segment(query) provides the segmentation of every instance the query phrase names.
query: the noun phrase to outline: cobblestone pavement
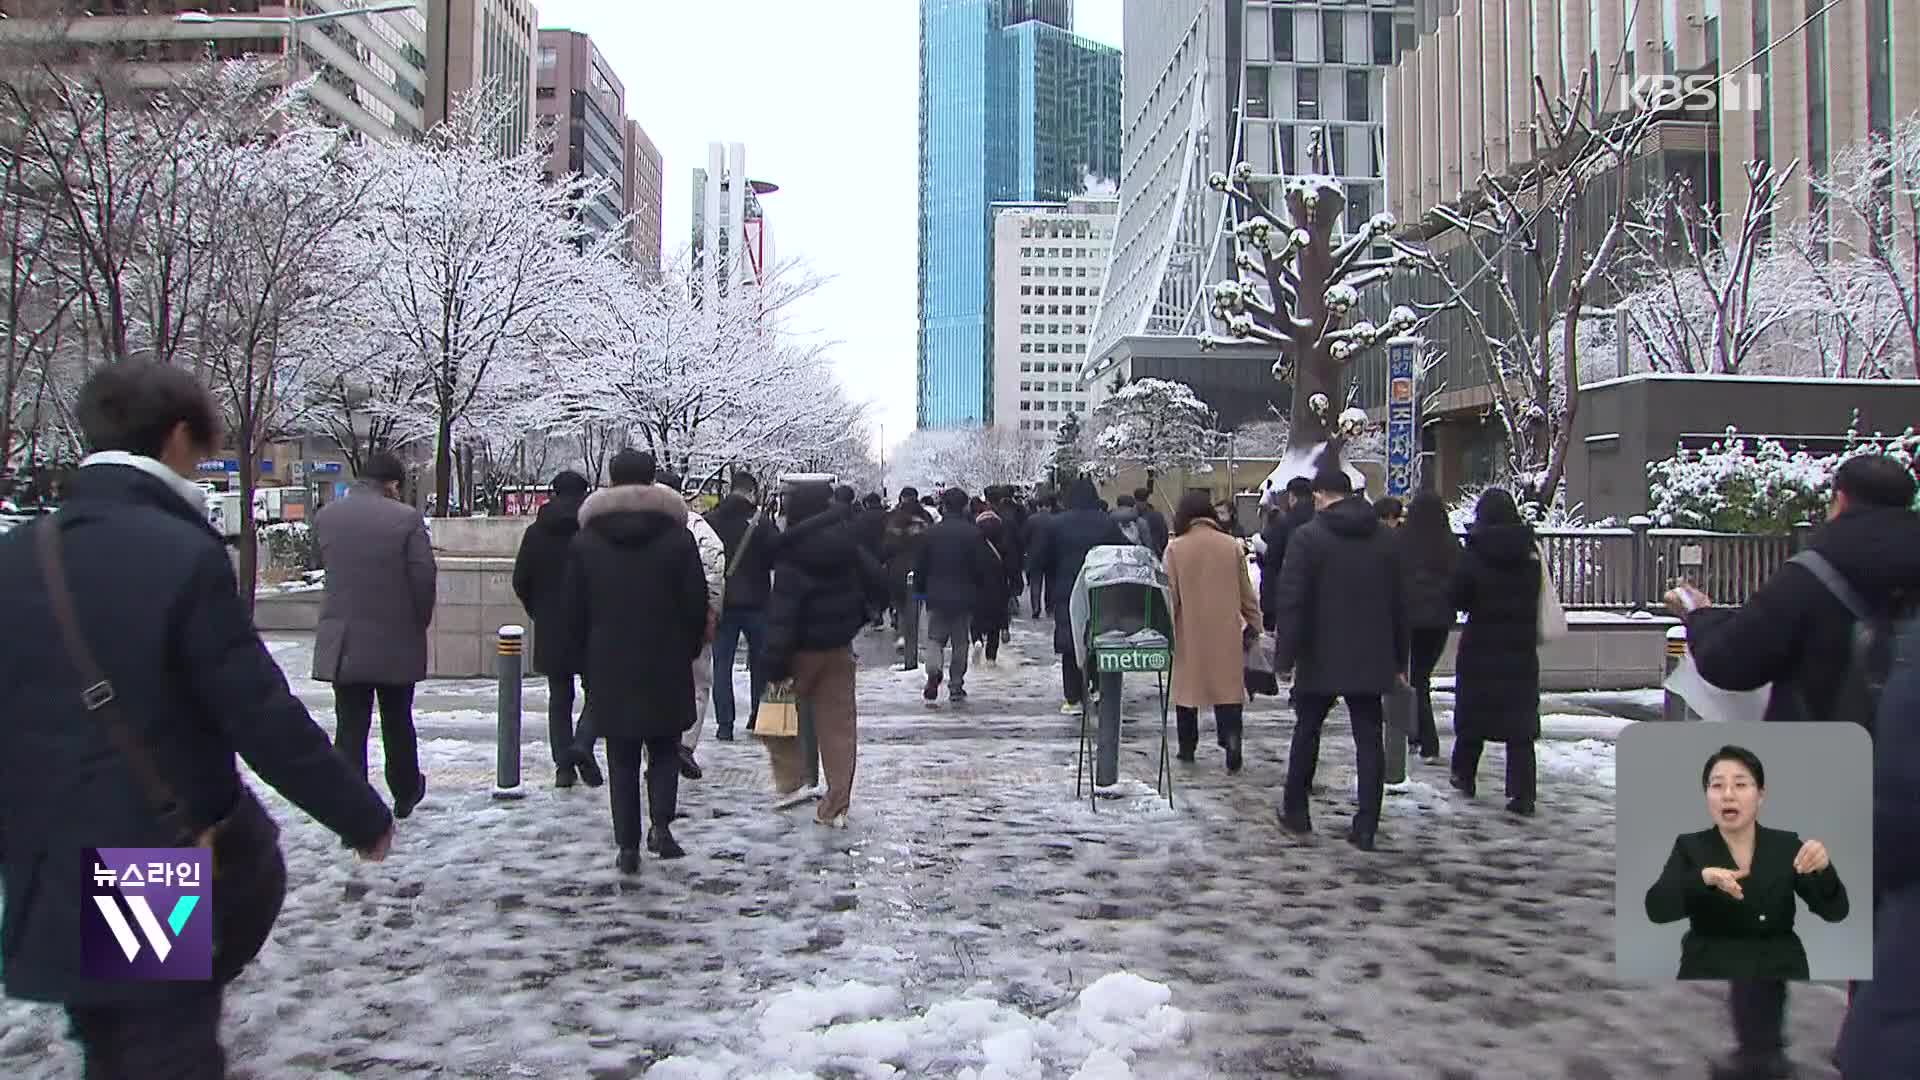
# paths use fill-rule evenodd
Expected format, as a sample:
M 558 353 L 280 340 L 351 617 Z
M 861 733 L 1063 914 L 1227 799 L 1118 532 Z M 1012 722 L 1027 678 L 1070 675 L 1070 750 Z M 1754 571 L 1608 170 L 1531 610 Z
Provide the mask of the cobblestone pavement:
M 771 812 L 764 752 L 751 740 L 702 746 L 707 779 L 683 785 L 685 861 L 647 864 L 637 881 L 617 878 L 603 794 L 549 789 L 544 748 L 529 740 L 527 798 L 493 800 L 486 685 L 433 685 L 424 754 L 433 787 L 385 865 L 364 867 L 275 797 L 296 884 L 269 949 L 231 994 L 226 1028 L 239 1076 L 668 1076 L 874 1076 L 1074 1075 L 1065 1064 L 994 1075 L 973 1051 L 865 1051 L 855 1044 L 768 1046 L 767 997 L 819 981 L 889 988 L 908 1012 L 970 994 L 1047 1017 L 1103 973 L 1124 970 L 1166 985 L 1190 1019 L 1185 1038 L 1140 1049 L 1132 1067 L 1143 1077 L 1509 1078 L 1531 1080 L 1699 1076 L 1728 1039 L 1722 991 L 1716 986 L 1620 985 L 1611 977 L 1612 801 L 1610 752 L 1587 743 L 1543 743 L 1540 816 L 1515 820 L 1499 807 L 1499 750 L 1490 751 L 1477 804 L 1444 791 L 1444 773 L 1417 764 L 1407 789 L 1389 797 L 1380 852 L 1362 855 L 1337 839 L 1349 815 L 1353 751 L 1338 715 L 1324 740 L 1312 841 L 1284 839 L 1273 822 L 1291 717 L 1270 701 L 1250 710 L 1246 770 L 1229 777 L 1207 737 L 1199 765 L 1178 767 L 1173 807 L 1153 791 L 1159 726 L 1150 718 L 1127 727 L 1123 795 L 1094 807 L 1074 794 L 1077 719 L 1062 716 L 1043 637 L 1023 627 L 1002 667 L 975 671 L 966 708 L 923 709 L 917 676 L 883 669 L 884 638 L 863 642 L 861 760 L 851 829 L 819 829 L 806 810 Z M 0 1004 L 0 1074 L 26 1077 L 79 1075 L 55 1011 Z M 1796 990 L 1791 1021 L 1804 1076 L 1831 1077 L 1824 1060 L 1841 1015 L 1837 989 Z M 276 645 L 288 669 L 301 670 L 303 645 Z M 1130 687 L 1128 712 L 1146 715 L 1147 689 Z

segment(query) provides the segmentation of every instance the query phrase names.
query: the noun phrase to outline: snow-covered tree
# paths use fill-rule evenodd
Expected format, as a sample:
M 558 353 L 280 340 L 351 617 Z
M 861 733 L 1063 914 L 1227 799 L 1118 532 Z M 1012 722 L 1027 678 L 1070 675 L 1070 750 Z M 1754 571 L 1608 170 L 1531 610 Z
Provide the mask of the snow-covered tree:
M 1007 484 L 1028 485 L 1042 482 L 1053 465 L 1052 449 L 1023 436 L 1019 431 L 998 427 L 967 427 L 952 429 L 924 429 L 914 432 L 897 450 L 887 470 L 893 487 L 910 486 L 929 492 L 955 486 L 977 496 L 988 487 Z
M 1054 485 L 1063 487 L 1084 472 L 1088 467 L 1090 434 L 1080 420 L 1078 413 L 1070 412 L 1065 416 L 1055 434 L 1049 460 L 1049 469 Z
M 1815 190 L 1824 197 L 1826 212 L 1835 222 L 1830 238 L 1836 245 L 1852 249 L 1881 275 L 1896 296 L 1908 351 L 1907 374 L 1920 378 L 1920 222 L 1915 221 L 1920 212 L 1920 112 L 1898 120 L 1889 136 L 1875 135 L 1836 154 L 1828 174 L 1813 178 Z
M 1288 432 L 1295 448 L 1319 448 L 1337 437 L 1335 413 L 1347 400 L 1347 377 L 1352 363 L 1373 347 L 1413 327 L 1418 318 L 1410 308 L 1396 307 L 1385 326 L 1357 317 L 1363 291 L 1386 282 L 1407 257 L 1401 251 L 1376 259 L 1373 247 L 1397 226 L 1391 214 L 1375 214 L 1356 235 L 1342 236 L 1346 204 L 1344 188 L 1331 173 L 1323 130 L 1312 130 L 1307 174 L 1285 179 L 1278 206 L 1256 187 L 1253 166 L 1241 161 L 1231 175 L 1215 173 L 1209 185 L 1227 195 L 1236 212 L 1236 279 L 1213 286 L 1213 310 L 1234 338 L 1264 341 L 1280 349 L 1273 376 L 1293 388 L 1293 405 Z M 1331 445 L 1328 465 L 1338 460 L 1339 445 Z
M 1150 488 L 1158 477 L 1173 471 L 1193 472 L 1204 470 L 1215 438 L 1212 425 L 1213 414 L 1187 384 L 1157 379 L 1140 379 L 1129 383 L 1103 401 L 1095 412 L 1096 444 L 1102 462 L 1120 468 L 1135 468 L 1145 471 Z

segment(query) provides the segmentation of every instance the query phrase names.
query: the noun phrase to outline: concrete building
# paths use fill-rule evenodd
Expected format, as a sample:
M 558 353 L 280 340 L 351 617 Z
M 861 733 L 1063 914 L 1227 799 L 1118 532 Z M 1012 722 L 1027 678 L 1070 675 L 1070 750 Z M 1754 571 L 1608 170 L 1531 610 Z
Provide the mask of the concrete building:
M 283 19 L 293 12 L 293 5 L 272 0 L 147 0 L 133 5 L 121 0 L 6 0 L 0 6 L 0 44 L 22 44 L 46 49 L 56 64 L 62 56 L 78 61 L 104 55 L 129 62 L 128 73 L 136 85 L 167 86 L 183 67 L 213 59 L 238 59 L 249 56 L 292 56 L 287 73 L 290 81 L 315 76 L 310 96 L 323 115 L 370 138 L 414 138 L 432 122 L 430 106 L 431 27 L 427 0 L 419 0 L 418 10 L 351 16 L 294 27 L 250 20 Z M 306 0 L 300 11 L 309 15 L 352 8 L 345 0 Z M 206 13 L 204 21 L 180 21 L 181 13 Z
M 1117 51 L 1072 34 L 1072 5 L 1066 0 L 921 0 L 917 421 L 922 428 L 995 423 L 992 325 L 988 312 L 992 278 L 992 204 L 999 202 L 1058 202 L 1119 178 L 1121 57 Z M 1086 286 L 1098 289 L 1097 277 L 1090 276 Z
M 1078 413 L 1085 424 L 1098 388 L 1080 380 L 1096 296 L 1086 295 L 1087 283 L 1102 273 L 1117 222 L 1118 202 L 1111 198 L 1080 197 L 1061 203 L 998 204 L 994 207 L 992 316 L 993 322 L 993 413 L 999 426 L 1017 430 L 1034 442 L 1049 442 L 1067 414 Z
M 628 209 L 634 216 L 629 225 L 630 257 L 636 264 L 657 273 L 662 267 L 663 230 L 664 166 L 662 154 L 638 121 L 628 118 L 626 122 L 625 187 L 629 202 Z
M 1377 0 L 1371 4 L 1269 0 L 1127 0 L 1123 11 L 1124 141 L 1120 185 L 1120 221 L 1082 377 L 1102 380 L 1140 378 L 1148 367 L 1178 379 L 1176 358 L 1191 356 L 1193 339 L 1225 330 L 1213 325 L 1209 290 L 1214 283 L 1234 278 L 1232 230 L 1237 221 L 1225 197 L 1209 189 L 1207 177 L 1244 161 L 1254 167 L 1256 184 L 1272 185 L 1303 168 L 1309 140 L 1317 130 L 1327 137 L 1334 168 L 1348 195 L 1347 228 L 1355 228 L 1384 207 L 1390 176 L 1385 146 L 1386 72 L 1399 52 L 1413 44 L 1416 13 L 1411 0 Z M 1258 369 L 1216 380 L 1223 393 L 1240 394 L 1270 378 L 1273 351 L 1234 349 L 1220 352 Z M 1237 409 L 1237 401 L 1207 400 L 1224 415 Z
M 578 176 L 610 185 L 578 208 L 579 215 L 595 237 L 602 237 L 621 227 L 633 204 L 628 185 L 627 121 L 624 86 L 588 35 L 561 29 L 541 29 L 538 34 L 539 54 L 536 102 L 541 127 L 552 132 L 547 178 Z
M 533 134 L 536 111 L 537 14 L 532 0 L 425 0 L 428 13 L 428 81 L 426 119 L 429 126 L 442 120 L 463 95 L 487 86 L 509 97 L 513 107 L 499 125 L 498 144 L 503 153 L 519 153 Z
M 775 264 L 772 232 L 760 198 L 779 189 L 774 183 L 747 179 L 744 144 L 709 143 L 707 168 L 693 170 L 692 262 L 697 284 L 711 281 L 723 296 L 736 286 L 770 281 Z

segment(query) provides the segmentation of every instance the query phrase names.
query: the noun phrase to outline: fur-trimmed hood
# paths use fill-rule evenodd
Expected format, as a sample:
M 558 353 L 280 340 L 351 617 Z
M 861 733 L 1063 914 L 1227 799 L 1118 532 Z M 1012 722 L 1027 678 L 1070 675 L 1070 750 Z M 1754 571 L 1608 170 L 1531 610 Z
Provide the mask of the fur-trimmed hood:
M 668 487 L 653 484 L 617 486 L 596 491 L 583 502 L 578 515 L 582 530 L 591 530 L 616 543 L 628 545 L 644 545 L 670 529 L 686 529 L 689 515 L 684 498 Z

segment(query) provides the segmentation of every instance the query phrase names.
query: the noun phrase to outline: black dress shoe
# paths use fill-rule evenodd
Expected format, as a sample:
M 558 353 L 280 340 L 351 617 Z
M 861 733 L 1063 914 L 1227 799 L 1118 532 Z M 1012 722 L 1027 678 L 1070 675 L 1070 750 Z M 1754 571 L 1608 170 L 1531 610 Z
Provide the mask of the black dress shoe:
M 414 789 L 406 799 L 396 799 L 393 809 L 394 817 L 401 819 L 407 819 L 422 801 L 426 792 L 426 783 L 424 776 L 420 776 Z
M 622 848 L 618 850 L 617 866 L 620 873 L 629 876 L 637 875 L 640 870 L 639 850 L 631 848 Z
M 558 789 L 565 789 L 574 787 L 577 783 L 576 768 L 571 765 L 561 765 L 556 768 L 554 787 Z
M 1190 745 L 1181 745 L 1178 749 L 1176 755 L 1176 760 L 1186 763 L 1192 763 L 1196 761 L 1197 753 L 1197 747 Z
M 646 838 L 647 850 L 662 859 L 676 859 L 684 857 L 687 853 L 674 839 L 668 826 L 656 825 Z
M 719 741 L 724 742 L 731 742 L 735 741 L 735 736 L 734 731 L 730 726 L 718 729 L 716 736 Z
M 1304 817 L 1291 817 L 1283 811 L 1277 811 L 1278 822 L 1283 831 L 1296 836 L 1307 836 L 1313 832 L 1310 819 Z
M 1236 734 L 1228 737 L 1226 749 L 1226 768 L 1231 773 L 1237 773 L 1241 771 L 1244 761 L 1243 756 L 1242 735 Z
M 1365 852 L 1376 851 L 1374 831 L 1355 828 L 1349 828 L 1346 837 L 1347 842 L 1359 850 Z
M 1513 799 L 1507 802 L 1506 808 L 1508 812 L 1521 816 L 1534 816 L 1537 808 L 1533 802 Z
M 574 764 L 580 778 L 589 788 L 598 788 L 604 784 L 604 776 L 590 751 L 576 753 Z
M 1476 788 L 1475 781 L 1471 778 L 1465 777 L 1458 773 L 1450 771 L 1449 777 L 1450 785 L 1470 799 L 1476 797 Z
M 702 778 L 703 772 L 694 756 L 693 750 L 681 745 L 678 752 L 680 776 L 688 780 L 698 780 Z

